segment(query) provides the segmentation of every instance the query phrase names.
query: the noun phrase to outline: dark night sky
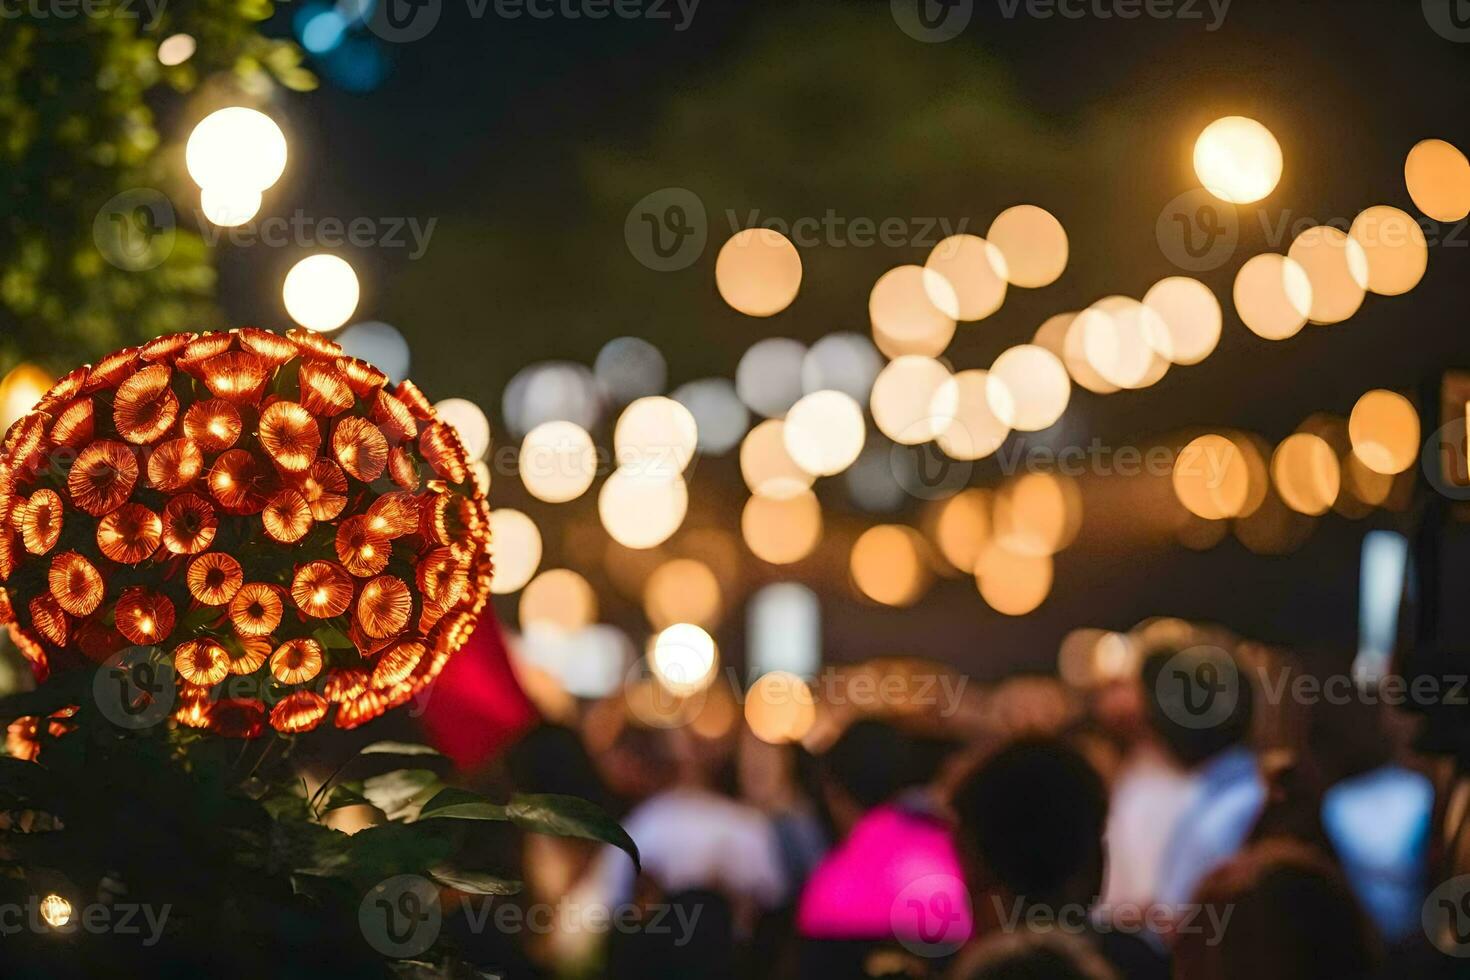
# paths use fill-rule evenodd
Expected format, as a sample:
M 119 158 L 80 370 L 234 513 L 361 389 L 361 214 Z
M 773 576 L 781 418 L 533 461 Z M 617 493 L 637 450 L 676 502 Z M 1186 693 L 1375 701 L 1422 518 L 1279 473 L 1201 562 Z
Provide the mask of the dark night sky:
M 268 209 L 320 215 L 439 218 L 428 253 L 411 263 L 399 249 L 349 255 L 365 284 L 359 316 L 392 321 L 414 344 L 414 378 L 438 398 L 457 393 L 480 401 L 498 428 L 500 390 L 518 368 L 554 356 L 590 362 L 605 340 L 630 332 L 655 342 L 669 359 L 671 386 L 708 374 L 731 376 L 742 350 L 766 335 L 812 340 L 834 329 L 866 330 L 866 291 L 886 267 L 923 260 L 926 248 L 805 250 L 802 296 L 771 320 L 744 318 L 722 305 L 711 273 L 727 207 L 778 214 L 967 216 L 980 233 L 1000 209 L 1025 200 L 1050 208 L 1069 230 L 1072 260 L 1057 285 L 1011 297 L 997 316 L 962 328 L 948 355 L 957 367 L 983 367 L 1051 315 L 1119 291 L 1135 297 L 1173 270 L 1154 237 L 1163 204 L 1192 185 L 1188 150 L 1204 123 L 1226 114 L 1262 119 L 1281 140 L 1287 168 L 1280 186 L 1262 205 L 1268 226 L 1282 218 L 1347 219 L 1373 203 L 1412 209 L 1403 182 L 1404 153 L 1428 136 L 1470 146 L 1470 46 L 1440 38 L 1411 0 L 1235 0 L 1218 31 L 1199 21 L 1005 18 L 1000 0 L 976 0 L 974 19 L 958 39 L 921 45 L 894 26 L 888 3 L 703 0 L 686 32 L 662 22 L 473 19 L 462 0 L 446 0 L 438 27 L 420 42 L 391 47 L 392 71 L 378 91 L 361 96 L 329 87 L 282 104 L 294 161 Z M 835 485 L 821 491 L 830 532 L 819 551 L 790 574 L 824 587 L 829 659 L 897 652 L 936 654 L 978 674 L 1052 664 L 1059 639 L 1073 626 L 1127 627 L 1149 614 L 1216 619 L 1247 635 L 1345 656 L 1354 642 L 1358 545 L 1364 528 L 1403 520 L 1385 513 L 1356 523 L 1329 514 L 1301 549 L 1286 557 L 1254 556 L 1232 537 L 1204 554 L 1127 532 L 1128 508 L 1088 509 L 1081 540 L 1058 559 L 1054 593 L 1036 614 L 1012 621 L 987 610 L 967 580 L 943 581 L 911 610 L 878 610 L 853 598 L 842 572 L 844 550 L 864 521 Z M 1431 251 L 1428 276 L 1408 297 L 1371 297 L 1355 318 L 1272 344 L 1247 332 L 1228 302 L 1235 268 L 1268 245 L 1256 206 L 1241 209 L 1241 241 L 1231 262 L 1200 276 L 1224 301 L 1224 336 L 1214 355 L 1146 390 L 1102 398 L 1074 390 L 1063 433 L 1120 444 L 1209 423 L 1251 429 L 1275 443 L 1313 411 L 1346 414 L 1364 389 L 1411 388 L 1445 366 L 1470 361 L 1459 292 L 1470 269 L 1470 233 Z M 633 260 L 623 242 L 623 215 L 641 195 L 670 184 L 695 188 L 711 211 L 711 243 L 697 263 L 678 273 L 652 273 Z M 282 324 L 278 284 L 297 252 L 246 248 L 222 256 L 226 306 L 233 320 Z M 491 502 L 526 508 L 548 539 L 548 560 L 599 578 L 600 550 L 584 546 L 593 495 L 559 509 L 527 500 L 513 478 L 499 478 Z M 735 525 L 744 490 L 730 461 L 706 461 L 694 480 L 690 527 Z M 926 128 L 910 129 L 887 95 L 910 101 Z M 606 613 L 629 628 L 641 625 L 636 607 L 623 602 Z M 746 554 L 745 583 L 781 577 Z M 719 637 L 728 650 L 741 629 L 733 615 Z M 996 114 L 966 111 L 984 100 Z

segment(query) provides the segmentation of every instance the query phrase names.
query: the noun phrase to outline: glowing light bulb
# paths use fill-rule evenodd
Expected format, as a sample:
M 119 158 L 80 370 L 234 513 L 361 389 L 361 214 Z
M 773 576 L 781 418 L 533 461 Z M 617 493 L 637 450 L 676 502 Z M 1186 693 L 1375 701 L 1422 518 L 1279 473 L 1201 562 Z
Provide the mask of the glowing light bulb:
M 345 324 L 357 308 L 360 292 L 358 279 L 350 264 L 336 255 L 318 254 L 300 260 L 288 273 L 283 284 L 283 298 L 287 311 L 298 324 L 313 331 L 332 331 Z
M 1196 173 L 1204 187 L 1212 194 L 1228 203 L 1247 204 L 1263 199 L 1273 191 L 1281 177 L 1283 165 L 1281 147 L 1270 130 L 1255 120 L 1240 116 L 1230 116 L 1216 120 L 1206 127 L 1196 141 L 1193 158 Z

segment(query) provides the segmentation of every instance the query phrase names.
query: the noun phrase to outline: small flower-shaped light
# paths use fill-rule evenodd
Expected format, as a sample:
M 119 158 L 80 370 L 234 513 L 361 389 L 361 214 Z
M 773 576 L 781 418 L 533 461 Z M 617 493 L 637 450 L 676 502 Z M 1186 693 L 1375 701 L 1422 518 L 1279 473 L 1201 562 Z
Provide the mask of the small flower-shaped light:
M 195 599 L 204 605 L 217 606 L 229 603 L 243 584 L 243 572 L 238 560 L 221 552 L 206 552 L 193 559 L 188 568 L 187 579 L 188 588 Z
M 153 364 L 127 378 L 118 388 L 115 394 L 113 409 L 114 424 L 119 434 L 128 442 L 142 444 L 154 442 L 172 427 L 178 416 L 179 402 L 171 387 L 171 368 L 161 364 Z
M 337 460 L 348 474 L 364 482 L 371 482 L 381 475 L 386 465 L 388 453 L 388 443 L 381 430 L 366 419 L 356 416 L 350 416 L 337 423 L 332 436 L 332 450 Z
M 289 472 L 306 471 L 316 457 L 322 441 L 320 429 L 316 420 L 308 410 L 298 403 L 287 401 L 275 401 L 262 412 L 259 422 L 259 436 L 261 444 L 280 468 Z
M 184 415 L 183 428 L 185 436 L 192 440 L 205 452 L 214 453 L 222 452 L 235 444 L 244 428 L 239 409 L 232 403 L 219 397 L 198 402 L 188 408 Z
M 388 467 L 391 478 L 399 487 L 405 490 L 416 490 L 420 486 L 421 480 L 418 467 L 413 457 L 404 447 L 396 446 L 390 450 Z
M 66 446 L 77 449 L 92 441 L 95 430 L 95 410 L 93 400 L 89 397 L 82 397 L 71 402 L 61 409 L 52 425 L 50 435 L 51 440 L 59 446 Z
M 229 668 L 231 674 L 240 675 L 250 675 L 263 665 L 272 653 L 273 643 L 269 636 L 237 637 L 239 648 L 238 654 L 226 649 L 232 656 Z
M 237 334 L 240 340 L 242 348 L 260 356 L 272 367 L 277 367 L 289 360 L 297 354 L 299 348 L 292 340 L 275 333 L 257 328 L 246 327 L 240 329 Z
M 261 515 L 264 528 L 267 534 L 276 541 L 289 544 L 298 541 L 310 531 L 313 521 L 310 508 L 304 496 L 296 489 L 286 488 L 277 492 L 266 504 Z
M 138 479 L 139 469 L 137 460 L 132 450 L 123 443 L 110 440 L 98 440 L 84 448 L 74 462 L 68 474 L 67 485 L 72 502 L 80 509 L 91 515 L 100 517 L 122 504 L 130 495 Z
M 158 444 L 149 455 L 146 470 L 150 486 L 165 491 L 177 491 L 190 485 L 202 474 L 204 466 L 204 456 L 199 444 L 190 438 L 177 438 Z
M 299 489 L 309 505 L 312 517 L 319 521 L 329 521 L 335 519 L 345 507 L 347 502 L 346 493 L 348 486 L 346 476 L 337 464 L 328 459 L 318 458 L 311 466 L 301 481 Z
M 344 412 L 353 407 L 354 396 L 346 377 L 329 364 L 308 361 L 302 363 L 299 370 L 299 383 L 300 401 L 313 415 L 331 418 Z
M 133 586 L 123 591 L 115 606 L 116 629 L 131 642 L 138 645 L 150 645 L 162 643 L 172 633 L 175 622 L 175 610 L 173 604 L 167 597 L 140 586 Z
M 48 583 L 50 592 L 62 609 L 73 616 L 82 617 L 90 615 L 101 604 L 105 590 L 104 581 L 95 566 L 85 557 L 74 551 L 60 553 L 52 560 L 48 575 Z
M 199 554 L 207 550 L 214 539 L 218 528 L 218 519 L 213 506 L 207 499 L 197 494 L 187 493 L 172 498 L 165 507 L 161 516 L 164 546 L 171 552 L 184 555 Z
M 33 493 L 23 506 L 15 511 L 20 517 L 19 527 L 26 550 L 33 554 L 45 555 L 58 543 L 63 524 L 63 503 L 59 494 L 48 488 L 40 488 Z
M 270 367 L 267 361 L 259 355 L 248 351 L 228 351 L 205 360 L 200 367 L 200 375 L 209 391 L 216 396 L 237 403 L 253 404 L 259 401 L 270 375 Z
M 105 557 L 123 564 L 139 564 L 151 556 L 158 548 L 162 540 L 162 523 L 159 516 L 141 504 L 129 503 L 120 506 L 103 517 L 98 523 L 96 537 L 98 546 Z
M 291 590 L 293 600 L 301 611 L 308 616 L 316 618 L 327 618 L 340 615 L 348 609 L 353 598 L 354 582 L 351 576 L 343 567 L 332 562 L 319 560 L 306 563 L 298 569 L 293 579 Z
M 372 673 L 372 687 L 379 689 L 386 689 L 402 682 L 409 676 L 426 653 L 426 649 L 422 643 L 414 640 L 405 640 L 396 644 L 381 655 Z
M 399 491 L 387 493 L 376 500 L 368 507 L 369 529 L 391 539 L 414 533 L 418 528 L 419 520 L 418 503 L 413 494 Z
M 420 562 L 417 569 L 418 584 L 426 599 L 442 607 L 452 606 L 463 596 L 468 586 L 468 575 L 463 564 L 447 546 L 432 549 Z
M 309 690 L 298 690 L 284 698 L 272 709 L 270 717 L 271 726 L 281 732 L 291 734 L 307 732 L 316 728 L 324 718 L 329 706 L 327 701 L 319 695 Z
M 220 454 L 209 471 L 208 484 L 211 495 L 227 513 L 239 515 L 258 513 L 264 506 L 265 498 L 261 488 L 266 479 L 261 464 L 249 451 L 242 449 L 232 449 Z
M 405 403 L 385 390 L 380 389 L 374 394 L 370 412 L 370 416 L 394 445 L 399 445 L 413 440 L 417 432 L 417 422 Z
M 322 649 L 315 640 L 308 638 L 297 638 L 284 643 L 270 656 L 270 668 L 274 677 L 283 684 L 301 684 L 314 680 L 321 670 L 324 662 Z
M 253 582 L 242 585 L 229 602 L 229 618 L 236 632 L 243 637 L 267 636 L 279 625 L 283 616 L 284 604 L 277 588 L 267 583 Z
M 397 576 L 383 575 L 374 578 L 365 583 L 358 598 L 356 617 L 358 624 L 368 636 L 379 639 L 395 636 L 406 627 L 412 611 L 413 602 L 409 587 Z
M 451 483 L 457 484 L 462 483 L 468 478 L 468 461 L 467 456 L 453 428 L 443 421 L 435 421 L 426 426 L 419 437 L 418 446 L 422 457 L 438 475 Z
M 391 553 L 391 543 L 388 538 L 371 530 L 368 516 L 357 515 L 344 520 L 339 524 L 335 539 L 336 553 L 343 566 L 353 575 L 365 578 L 378 574 L 387 566 Z
M 229 673 L 229 655 L 222 645 L 212 639 L 205 638 L 185 642 L 174 649 L 174 666 L 179 675 L 190 683 L 200 687 L 209 687 L 224 679 Z

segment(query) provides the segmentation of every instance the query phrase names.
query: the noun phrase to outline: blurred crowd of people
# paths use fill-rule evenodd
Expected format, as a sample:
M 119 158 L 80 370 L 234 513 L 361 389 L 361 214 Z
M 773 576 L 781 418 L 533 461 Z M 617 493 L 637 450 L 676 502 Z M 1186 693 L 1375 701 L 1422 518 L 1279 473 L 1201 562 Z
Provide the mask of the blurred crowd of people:
M 541 723 L 512 746 L 483 778 L 528 791 L 574 793 L 616 812 L 643 854 L 641 872 L 622 852 L 588 843 L 532 836 L 518 846 L 527 891 L 511 901 L 544 907 L 546 927 L 492 940 L 527 975 L 553 977 L 949 977 L 967 980 L 1013 978 L 1331 980 L 1455 976 L 1460 962 L 1436 949 L 1424 923 L 1425 899 L 1441 877 L 1430 870 L 1445 848 L 1433 828 L 1444 825 L 1437 769 L 1411 752 L 1412 717 L 1363 697 L 1308 705 L 1261 697 L 1256 650 L 1169 646 L 1144 652 L 1133 671 L 1082 690 L 1039 675 L 968 687 L 949 710 L 851 710 L 829 717 L 802 744 L 768 745 L 738 723 L 713 732 L 694 724 L 652 724 L 626 692 L 591 706 L 568 724 Z M 1232 681 L 1227 702 L 1204 717 L 1183 710 L 1179 701 L 1201 693 L 1172 685 L 1174 674 L 1217 682 Z

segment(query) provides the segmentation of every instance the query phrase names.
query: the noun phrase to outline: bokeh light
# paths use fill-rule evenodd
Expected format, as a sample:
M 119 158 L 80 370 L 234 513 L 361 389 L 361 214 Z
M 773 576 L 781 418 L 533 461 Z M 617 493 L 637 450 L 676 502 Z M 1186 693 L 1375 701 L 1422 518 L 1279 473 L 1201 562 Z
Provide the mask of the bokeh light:
M 942 502 L 934 526 L 933 534 L 940 553 L 949 564 L 962 573 L 972 574 L 991 533 L 992 491 L 972 488 L 965 490 Z
M 1441 222 L 1458 222 L 1470 214 L 1470 160 L 1456 147 L 1442 140 L 1428 139 L 1417 143 L 1408 153 L 1405 164 L 1405 180 L 1408 191 L 1416 207 L 1431 219 Z
M 1376 388 L 1367 392 L 1358 399 L 1349 417 L 1348 428 L 1353 452 L 1369 470 L 1382 474 L 1397 474 L 1412 466 L 1419 450 L 1420 428 L 1418 416 L 1413 404 L 1400 393 Z
M 821 667 L 822 614 L 818 597 L 813 590 L 797 582 L 775 582 L 758 589 L 747 604 L 746 629 L 747 677 L 757 678 L 773 670 L 783 670 L 801 677 L 816 677 Z
M 279 126 L 267 115 L 251 108 L 235 106 L 220 109 L 212 113 L 195 126 L 186 142 L 185 163 L 191 177 L 200 188 L 217 188 L 225 192 L 263 191 L 275 184 L 284 171 L 287 160 L 287 142 Z
M 791 457 L 785 442 L 785 423 L 777 419 L 769 419 L 749 431 L 741 445 L 740 464 L 742 475 L 752 494 L 780 499 L 794 496 L 807 490 L 813 484 L 814 474 L 804 469 Z
M 1413 217 L 1395 207 L 1381 205 L 1367 208 L 1356 217 L 1348 235 L 1362 247 L 1367 263 L 1367 289 L 1380 295 L 1400 295 L 1414 288 L 1422 278 L 1427 268 L 1428 252 L 1424 231 Z
M 988 241 L 1001 252 L 1004 274 L 1011 285 L 1027 288 L 1036 288 L 1048 285 L 1060 277 L 1067 264 L 1069 248 L 1067 236 L 1061 223 L 1049 212 L 1037 206 L 1027 204 L 1010 207 L 995 218 L 987 233 Z
M 848 395 L 840 391 L 822 390 L 805 395 L 794 404 L 784 420 L 783 437 L 788 454 L 799 467 L 816 476 L 834 475 L 848 468 L 858 457 L 865 443 L 866 426 L 861 406 Z
M 998 310 L 1004 301 L 1007 286 L 1005 259 L 994 245 L 975 235 L 963 234 L 947 237 L 934 246 L 925 262 L 925 269 L 940 276 L 926 275 L 921 277 L 932 304 L 939 310 L 959 320 L 972 321 L 983 319 Z
M 519 604 L 519 621 L 522 631 L 534 625 L 553 627 L 568 631 L 578 630 L 596 621 L 598 604 L 595 592 L 584 577 L 572 569 L 558 568 L 544 571 L 537 575 L 523 588 Z
M 262 201 L 261 192 L 249 189 L 242 189 L 229 185 L 213 185 L 202 189 L 200 195 L 201 211 L 207 220 L 220 227 L 236 227 L 252 219 L 259 211 Z
M 884 363 L 883 358 L 868 338 L 860 334 L 849 332 L 838 332 L 827 335 L 811 346 L 803 359 L 801 376 L 803 392 L 809 394 L 816 391 L 829 389 L 843 392 L 861 404 L 867 404 L 873 382 Z
M 1226 436 L 1215 434 L 1207 434 L 1195 438 L 1180 450 L 1176 457 L 1172 474 L 1172 482 L 1176 495 L 1185 508 L 1197 516 L 1210 520 L 1216 520 L 1239 516 L 1247 510 L 1251 491 L 1251 478 L 1249 464 L 1237 443 Z
M 867 530 L 854 543 L 850 558 L 850 569 L 854 583 L 863 594 L 874 601 L 891 606 L 907 606 L 917 601 L 927 587 L 930 574 L 920 551 L 923 541 L 914 529 L 901 525 L 878 525 Z
M 772 744 L 787 744 L 797 742 L 804 738 L 814 725 L 816 716 L 814 695 L 804 680 L 796 675 L 785 671 L 772 671 L 759 678 L 747 692 L 744 711 L 745 720 L 751 731 L 760 740 Z
M 954 405 L 954 419 L 937 434 L 936 442 L 947 455 L 958 460 L 976 460 L 988 456 L 1002 445 L 1010 432 L 1009 426 L 997 417 L 988 400 L 988 371 L 973 369 L 960 372 L 945 381 L 933 400 L 945 406 Z
M 717 625 L 722 609 L 722 593 L 717 577 L 707 564 L 696 559 L 678 558 L 663 563 L 648 578 L 644 586 L 643 607 L 650 625 L 658 631 L 680 622 L 688 622 L 708 630 Z
M 682 477 L 643 470 L 633 471 L 619 468 L 610 475 L 599 492 L 598 505 L 599 515 L 605 529 L 614 540 L 628 548 L 641 550 L 655 547 L 672 536 L 682 523 L 687 512 L 688 502 L 687 487 Z
M 1077 535 L 1082 521 L 1082 504 L 1080 492 L 1072 478 L 1045 472 L 1024 474 L 1006 483 L 997 493 L 994 501 L 992 538 L 1007 551 L 1024 556 L 1052 555 L 1067 547 Z
M 752 345 L 742 357 L 737 367 L 735 385 L 740 398 L 752 411 L 769 418 L 781 417 L 802 394 L 802 368 L 807 351 L 804 345 L 786 338 L 766 338 Z
M 713 639 L 705 630 L 692 623 L 677 623 L 662 630 L 653 640 L 648 659 L 649 670 L 668 691 L 682 695 L 694 694 L 708 686 L 714 679 L 718 671 L 718 652 Z
M 1098 301 L 1078 316 L 1077 324 L 1082 333 L 1083 354 L 1091 368 L 1108 383 L 1119 388 L 1144 388 L 1158 381 L 1169 366 L 1165 353 L 1169 347 L 1168 327 L 1157 312 L 1136 300 L 1123 296 L 1110 296 Z
M 300 325 L 314 331 L 332 331 L 345 324 L 357 309 L 360 293 L 359 281 L 351 265 L 339 256 L 324 253 L 309 256 L 298 261 L 288 272 L 283 285 L 283 298 L 287 313 Z
M 692 413 L 678 401 L 662 396 L 645 396 L 634 401 L 623 410 L 614 429 L 614 447 L 617 463 L 622 468 L 640 471 L 650 471 L 656 475 L 673 476 L 683 473 L 693 458 L 698 442 L 697 423 Z
M 749 425 L 749 415 L 746 405 L 740 400 L 735 385 L 726 378 L 705 378 L 686 383 L 674 391 L 671 396 L 690 411 L 696 422 L 699 451 L 711 455 L 723 455 L 739 444 Z
M 1305 325 L 1313 307 L 1312 284 L 1304 268 L 1292 258 L 1275 253 L 1264 253 L 1253 257 L 1243 264 L 1237 274 L 1233 289 L 1233 298 L 1237 313 L 1250 330 L 1265 340 L 1282 340 L 1294 336 Z
M 53 386 L 54 380 L 50 374 L 34 364 L 22 363 L 10 370 L 0 382 L 0 433 L 7 431 L 18 419 L 32 410 L 40 399 Z
M 975 577 L 978 590 L 987 604 L 997 612 L 1011 616 L 1024 615 L 1038 608 L 1050 593 L 1054 576 L 1053 559 L 1048 555 L 1026 555 L 1013 552 L 993 539 L 982 550 L 975 567 Z
M 987 397 L 991 410 L 997 418 L 1014 429 L 1025 431 L 1038 431 L 1047 428 L 1057 421 L 1065 410 L 1070 396 L 1070 383 L 1066 369 L 1054 354 L 1037 345 L 1018 345 L 1002 353 L 993 363 L 987 376 Z
M 1311 286 L 1310 321 L 1320 324 L 1330 324 L 1344 321 L 1358 311 L 1364 299 L 1369 276 L 1367 257 L 1362 246 L 1340 229 L 1325 225 L 1306 229 L 1293 242 L 1288 251 L 1288 257 L 1298 263 L 1305 272 Z
M 1176 365 L 1191 365 L 1201 362 L 1214 351 L 1220 338 L 1222 326 L 1222 311 L 1219 302 L 1209 287 L 1192 278 L 1176 276 L 1163 279 L 1150 288 L 1143 298 L 1143 304 L 1163 323 L 1165 345 L 1158 351 Z
M 721 296 L 735 310 L 754 317 L 767 317 L 784 310 L 796 297 L 802 278 L 802 264 L 795 246 L 782 234 L 769 228 L 750 228 L 738 232 L 725 242 L 717 257 L 715 273 L 717 286 Z
M 518 473 L 527 491 L 537 499 L 550 503 L 561 503 L 577 499 L 590 488 L 597 470 L 596 449 L 589 434 L 575 423 L 567 421 L 550 421 L 535 427 L 523 439 L 517 462 Z
M 639 337 L 620 337 L 607 342 L 600 350 L 594 362 L 593 372 L 604 395 L 615 405 L 624 405 L 642 397 L 660 394 L 664 391 L 667 378 L 667 365 L 662 353 L 651 343 Z
M 1193 156 L 1194 167 L 1201 184 L 1212 194 L 1224 201 L 1235 204 L 1248 204 L 1263 199 L 1274 190 L 1281 177 L 1283 166 L 1281 147 L 1270 130 L 1256 120 L 1241 116 L 1229 116 L 1214 121 L 1202 131 L 1195 144 Z
M 917 355 L 906 355 L 897 358 L 884 367 L 875 381 L 870 396 L 870 407 L 876 425 L 883 434 L 899 444 L 915 445 L 932 440 L 953 421 L 957 407 L 958 389 L 944 385 L 951 377 L 949 369 L 934 359 Z
M 889 270 L 878 279 L 869 295 L 869 314 L 875 344 L 885 356 L 896 358 L 906 355 L 937 356 L 947 348 L 954 335 L 959 301 L 950 282 L 937 272 L 915 265 L 905 265 Z
M 174 67 L 190 59 L 198 48 L 194 37 L 186 33 L 176 33 L 165 38 L 159 45 L 157 51 L 157 57 L 160 63 L 167 67 Z
M 365 321 L 348 326 L 334 339 L 349 355 L 363 359 L 379 368 L 396 384 L 407 378 L 410 366 L 410 350 L 407 341 L 397 329 L 388 323 L 377 321 Z
M 506 508 L 496 508 L 491 511 L 489 525 L 491 540 L 490 548 L 495 563 L 491 591 L 496 594 L 511 594 L 523 588 L 537 570 L 542 556 L 542 538 L 534 522 L 522 512 Z
M 1072 381 L 1089 391 L 1099 394 L 1109 394 L 1119 391 L 1118 387 L 1109 383 L 1087 363 L 1084 346 L 1087 318 L 1101 312 L 1089 309 L 1082 314 L 1071 312 L 1055 315 L 1047 319 L 1037 330 L 1032 343 L 1045 349 L 1061 360 Z
M 592 371 L 584 365 L 565 361 L 547 361 L 530 365 L 517 372 L 507 385 L 502 398 L 502 415 L 508 432 L 518 439 L 542 422 L 560 420 L 571 421 L 590 431 L 597 426 L 602 414 L 602 398 Z
M 434 407 L 440 419 L 450 425 L 455 431 L 466 453 L 472 459 L 482 459 L 491 447 L 491 427 L 486 414 L 475 402 L 462 398 L 448 398 L 435 403 Z
M 1271 475 L 1278 493 L 1287 506 L 1302 514 L 1314 516 L 1326 513 L 1336 501 L 1340 488 L 1340 471 L 1337 455 L 1326 441 L 1317 435 L 1307 432 L 1298 432 L 1283 440 L 1276 448 L 1271 460 Z
M 791 564 L 808 556 L 819 542 L 823 529 L 821 509 L 815 494 L 808 490 L 790 497 L 778 498 L 756 495 L 747 500 L 741 515 L 741 531 L 747 547 L 757 558 L 775 565 Z

